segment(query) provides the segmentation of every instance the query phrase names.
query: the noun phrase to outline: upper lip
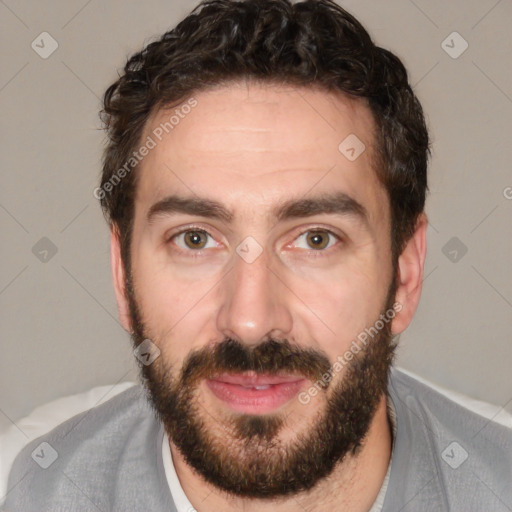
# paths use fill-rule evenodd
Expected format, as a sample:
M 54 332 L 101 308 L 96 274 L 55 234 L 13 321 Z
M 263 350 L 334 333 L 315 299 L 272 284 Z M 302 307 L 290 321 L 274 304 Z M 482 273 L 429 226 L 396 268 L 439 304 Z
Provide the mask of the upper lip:
M 210 380 L 248 387 L 249 386 L 259 386 L 281 384 L 291 382 L 295 382 L 303 379 L 303 377 L 296 375 L 286 375 L 264 374 L 257 374 L 253 372 L 241 374 L 223 374 L 212 377 Z

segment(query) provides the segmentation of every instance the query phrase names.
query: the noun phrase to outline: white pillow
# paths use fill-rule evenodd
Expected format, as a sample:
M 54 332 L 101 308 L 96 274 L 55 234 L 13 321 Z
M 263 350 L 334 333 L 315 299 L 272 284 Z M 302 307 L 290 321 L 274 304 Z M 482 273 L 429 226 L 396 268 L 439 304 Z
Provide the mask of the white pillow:
M 96 387 L 86 392 L 65 397 L 52 401 L 36 408 L 26 417 L 18 421 L 0 433 L 0 506 L 4 503 L 7 490 L 7 482 L 9 471 L 16 456 L 22 448 L 32 440 L 45 434 L 64 421 L 82 412 L 98 405 L 110 399 L 119 393 L 136 384 L 135 382 L 124 382 L 119 384 Z M 512 415 L 508 414 L 502 407 L 485 402 L 473 399 L 465 395 L 441 387 L 413 373 L 400 368 L 401 371 L 422 382 L 443 394 L 455 402 L 489 419 L 506 426 L 512 429 Z

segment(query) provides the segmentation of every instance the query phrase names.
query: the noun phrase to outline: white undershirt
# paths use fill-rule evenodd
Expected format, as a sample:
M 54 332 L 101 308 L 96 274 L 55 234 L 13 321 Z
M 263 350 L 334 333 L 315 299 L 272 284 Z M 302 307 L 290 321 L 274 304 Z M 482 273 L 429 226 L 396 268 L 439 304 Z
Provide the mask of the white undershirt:
M 195 512 L 194 508 L 191 504 L 184 492 L 175 470 L 170 449 L 168 436 L 164 429 L 164 433 L 162 447 L 162 452 L 163 464 L 167 480 L 177 512 Z
M 164 431 L 162 446 L 162 452 L 163 464 L 167 480 L 176 508 L 177 512 L 196 512 L 184 492 L 179 480 L 173 463 L 167 433 Z M 384 480 L 378 495 L 369 512 L 380 512 L 383 506 L 389 481 L 391 466 L 391 459 Z M 393 429 L 393 438 L 396 434 L 396 417 L 394 407 L 391 400 L 389 400 L 390 409 L 390 413 Z

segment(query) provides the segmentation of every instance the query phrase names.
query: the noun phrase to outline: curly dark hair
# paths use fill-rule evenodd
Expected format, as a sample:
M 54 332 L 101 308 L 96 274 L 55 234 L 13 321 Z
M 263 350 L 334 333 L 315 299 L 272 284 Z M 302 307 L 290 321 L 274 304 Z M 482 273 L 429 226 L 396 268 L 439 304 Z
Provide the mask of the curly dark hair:
M 391 240 L 394 265 L 406 242 L 413 234 L 419 214 L 423 212 L 427 188 L 427 166 L 430 153 L 430 142 L 421 105 L 409 85 L 407 72 L 400 59 L 389 51 L 375 45 L 362 25 L 350 14 L 331 0 L 310 0 L 294 3 L 290 0 L 207 0 L 198 5 L 183 21 L 129 59 L 120 78 L 106 90 L 101 117 L 108 136 L 103 165 L 99 197 L 106 219 L 119 233 L 124 264 L 128 266 L 137 172 L 128 172 L 112 186 L 112 178 L 128 161 L 139 144 L 148 117 L 157 109 L 179 103 L 202 89 L 244 79 L 298 86 L 318 86 L 329 92 L 340 91 L 353 97 L 364 98 L 373 115 L 376 127 L 373 160 L 376 174 L 388 192 L 391 208 Z

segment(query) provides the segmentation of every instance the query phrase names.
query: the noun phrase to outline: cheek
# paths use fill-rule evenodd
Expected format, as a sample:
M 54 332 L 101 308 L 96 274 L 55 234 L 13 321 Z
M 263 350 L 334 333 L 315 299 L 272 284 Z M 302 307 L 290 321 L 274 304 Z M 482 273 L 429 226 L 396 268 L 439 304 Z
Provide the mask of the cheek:
M 332 274 L 327 278 L 320 280 L 304 282 L 297 282 L 292 286 L 296 294 L 307 307 L 298 307 L 303 313 L 303 321 L 310 336 L 314 337 L 320 349 L 326 352 L 331 361 L 344 352 L 356 336 L 367 327 L 372 324 L 379 315 L 385 296 L 385 290 L 380 290 L 374 279 L 370 279 L 366 273 L 354 272 L 348 273 L 341 273 L 337 276 Z
M 352 240 L 346 245 L 342 245 L 339 251 L 332 252 L 326 259 L 318 258 L 312 263 L 291 258 L 285 265 L 290 287 L 318 316 L 327 326 L 337 345 L 360 332 L 378 317 L 386 297 L 389 281 L 391 277 L 388 267 L 389 250 L 384 236 L 374 238 L 367 234 L 356 233 L 351 235 Z
M 195 271 L 185 272 L 180 268 L 172 265 L 158 252 L 148 249 L 134 254 L 132 264 L 136 295 L 142 314 L 147 334 L 159 347 L 168 364 L 181 366 L 182 361 L 191 351 L 204 345 L 205 326 L 213 317 L 209 304 L 218 276 L 207 270 L 196 269 Z

